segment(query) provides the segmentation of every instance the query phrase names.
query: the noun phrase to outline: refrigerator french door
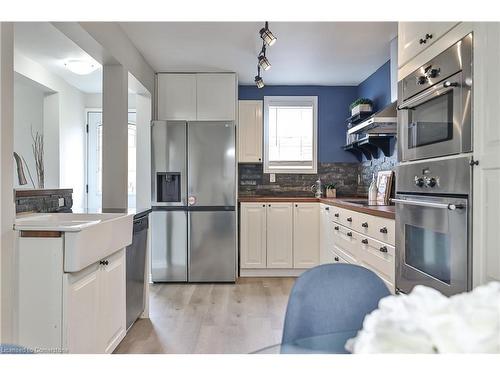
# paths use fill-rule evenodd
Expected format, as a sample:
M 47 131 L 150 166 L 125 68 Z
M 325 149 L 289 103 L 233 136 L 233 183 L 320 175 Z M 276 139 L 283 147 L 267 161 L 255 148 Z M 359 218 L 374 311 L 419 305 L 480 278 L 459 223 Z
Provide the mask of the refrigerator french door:
M 235 194 L 235 129 L 233 122 L 171 122 L 155 121 L 152 130 L 152 200 L 153 204 L 152 225 L 152 278 L 154 282 L 234 282 L 236 277 L 236 235 Z

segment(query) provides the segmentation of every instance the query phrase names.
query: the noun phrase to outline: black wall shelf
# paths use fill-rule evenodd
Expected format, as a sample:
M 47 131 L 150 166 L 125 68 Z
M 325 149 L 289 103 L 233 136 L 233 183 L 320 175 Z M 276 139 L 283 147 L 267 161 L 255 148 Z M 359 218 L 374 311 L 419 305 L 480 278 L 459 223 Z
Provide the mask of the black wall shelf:
M 391 141 L 395 138 L 395 134 L 365 134 L 364 137 L 357 140 L 350 144 L 343 146 L 343 149 L 354 154 L 361 163 L 363 155 L 368 160 L 380 157 L 380 151 L 387 157 L 391 156 Z

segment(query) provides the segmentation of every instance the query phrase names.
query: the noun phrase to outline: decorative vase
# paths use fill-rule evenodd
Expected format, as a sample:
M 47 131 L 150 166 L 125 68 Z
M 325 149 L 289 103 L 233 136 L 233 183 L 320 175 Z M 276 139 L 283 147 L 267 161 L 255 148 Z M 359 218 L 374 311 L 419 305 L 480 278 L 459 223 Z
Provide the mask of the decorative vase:
M 326 191 L 326 197 L 329 198 L 336 198 L 336 189 L 327 188 Z

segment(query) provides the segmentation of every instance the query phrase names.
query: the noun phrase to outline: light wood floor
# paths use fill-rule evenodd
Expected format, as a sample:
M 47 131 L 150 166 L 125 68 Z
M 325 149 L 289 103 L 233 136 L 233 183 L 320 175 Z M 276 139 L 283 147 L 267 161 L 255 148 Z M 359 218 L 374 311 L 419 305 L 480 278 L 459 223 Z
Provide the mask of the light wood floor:
M 150 291 L 150 319 L 142 319 L 137 321 L 114 352 L 118 353 L 249 353 L 264 347 L 280 343 L 285 312 L 289 294 L 295 278 L 240 278 L 236 284 L 152 284 Z

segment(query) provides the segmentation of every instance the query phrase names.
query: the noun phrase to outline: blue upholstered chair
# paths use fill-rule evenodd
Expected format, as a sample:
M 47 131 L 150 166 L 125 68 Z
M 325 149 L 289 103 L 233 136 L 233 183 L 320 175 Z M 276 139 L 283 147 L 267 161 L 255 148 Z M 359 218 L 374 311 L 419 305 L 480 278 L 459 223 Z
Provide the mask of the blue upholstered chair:
M 27 348 L 21 346 L 10 344 L 0 344 L 0 354 L 33 354 L 33 351 Z
M 362 324 L 366 315 L 376 309 L 381 298 L 388 296 L 390 292 L 382 280 L 373 272 L 363 267 L 349 264 L 325 264 L 311 269 L 302 274 L 296 281 L 291 292 L 287 306 L 282 339 L 282 344 L 286 344 L 299 339 L 345 331 L 356 331 L 362 328 Z

